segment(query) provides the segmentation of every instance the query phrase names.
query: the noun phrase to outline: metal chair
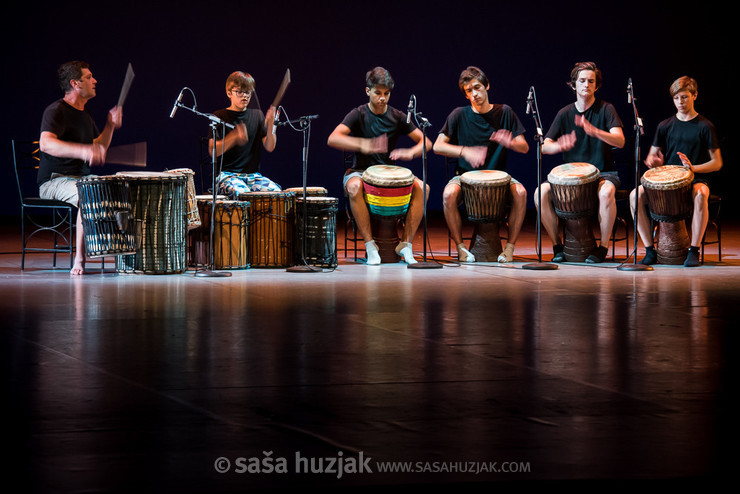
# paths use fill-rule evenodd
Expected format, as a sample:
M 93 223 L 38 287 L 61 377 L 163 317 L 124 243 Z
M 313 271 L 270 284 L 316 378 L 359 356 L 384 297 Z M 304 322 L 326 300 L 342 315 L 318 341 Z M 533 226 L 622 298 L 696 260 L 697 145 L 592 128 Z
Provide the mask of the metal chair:
M 364 242 L 363 239 L 359 238 L 358 237 L 356 224 L 352 215 L 350 207 L 345 195 L 344 200 L 344 206 L 346 218 L 344 224 L 344 245 L 345 259 L 347 256 L 348 249 L 348 244 L 352 242 L 353 246 L 354 260 L 357 261 L 358 257 L 358 250 L 357 246 L 358 242 Z M 354 153 L 346 151 L 342 153 L 343 160 L 342 163 L 344 172 L 345 172 L 354 165 Z
M 709 200 L 709 219 L 701 244 L 701 262 L 704 262 L 705 245 L 717 244 L 718 250 L 718 261 L 721 262 L 721 257 L 722 253 L 721 248 L 721 220 L 720 216 L 721 204 L 721 196 L 716 194 L 711 194 Z M 716 232 L 715 240 L 706 241 L 707 233 L 711 227 Z
M 74 259 L 74 244 L 75 212 L 77 208 L 68 203 L 61 201 L 41 198 L 30 194 L 31 182 L 35 188 L 34 192 L 38 193 L 36 182 L 40 158 L 38 141 L 25 141 L 11 140 L 16 179 L 18 188 L 21 210 L 22 247 L 21 270 L 25 269 L 25 258 L 26 252 L 38 252 L 53 253 L 53 267 L 56 267 L 57 253 L 69 253 L 70 265 L 71 270 Z M 30 239 L 45 233 L 51 233 L 53 237 L 53 247 L 29 247 Z M 27 224 L 32 230 L 27 233 Z

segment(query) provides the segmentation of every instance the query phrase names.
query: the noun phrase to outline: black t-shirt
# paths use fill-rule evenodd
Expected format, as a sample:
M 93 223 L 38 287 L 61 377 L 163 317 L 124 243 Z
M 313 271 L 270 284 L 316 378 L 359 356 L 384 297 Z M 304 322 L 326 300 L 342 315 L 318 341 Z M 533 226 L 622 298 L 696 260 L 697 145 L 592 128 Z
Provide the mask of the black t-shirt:
M 49 105 L 44 111 L 41 126 L 41 132 L 50 132 L 56 135 L 59 140 L 84 144 L 92 144 L 95 138 L 99 135 L 99 131 L 92 117 L 87 110 L 78 110 L 61 99 Z M 90 174 L 89 164 L 80 159 L 56 157 L 40 151 L 40 160 L 37 181 L 39 185 L 48 181 L 53 173 L 65 175 L 82 176 Z
M 381 115 L 374 114 L 366 103 L 350 111 L 341 122 L 350 129 L 351 136 L 366 138 L 379 137 L 386 133 L 388 140 L 388 152 L 367 155 L 360 153 L 355 153 L 355 161 L 353 168 L 357 170 L 364 170 L 373 165 L 390 165 L 394 164 L 389 155 L 396 145 L 399 136 L 407 135 L 418 128 L 412 123 L 406 123 L 406 114 L 388 105 L 386 112 Z
M 614 170 L 612 147 L 599 139 L 587 135 L 582 128 L 575 125 L 575 115 L 582 115 L 593 125 L 601 130 L 608 131 L 613 128 L 623 126 L 621 121 L 613 105 L 597 99 L 585 112 L 579 112 L 573 102 L 559 111 L 545 137 L 554 140 L 575 130 L 576 136 L 576 142 L 574 148 L 563 153 L 562 157 L 565 163 L 584 162 L 594 165 L 601 171 L 608 172 Z
M 223 156 L 223 164 L 221 171 L 237 173 L 256 173 L 260 171 L 260 161 L 263 144 L 262 139 L 266 136 L 265 117 L 262 110 L 249 108 L 240 112 L 227 109 L 218 110 L 213 114 L 230 124 L 245 123 L 248 140 L 243 146 L 235 146 L 225 152 Z M 223 126 L 217 126 L 217 139 L 223 139 Z M 226 133 L 234 130 L 226 127 Z
M 525 133 L 525 129 L 515 113 L 508 105 L 500 104 L 493 104 L 493 108 L 485 114 L 476 113 L 470 106 L 456 108 L 448 117 L 440 133 L 446 135 L 449 139 L 450 144 L 465 146 L 487 146 L 486 163 L 477 169 L 501 170 L 506 171 L 506 161 L 508 149 L 490 140 L 492 133 L 497 130 L 503 129 L 511 131 L 514 138 Z M 460 174 L 474 169 L 462 156 L 458 161 L 456 174 Z
M 689 121 L 681 121 L 674 115 L 659 123 L 652 145 L 660 148 L 663 153 L 665 165 L 683 165 L 676 153 L 680 152 L 686 155 L 692 165 L 704 163 L 710 159 L 709 150 L 719 149 L 719 142 L 714 124 L 700 114 Z M 701 181 L 709 184 L 716 173 L 697 174 L 695 176 L 695 181 Z

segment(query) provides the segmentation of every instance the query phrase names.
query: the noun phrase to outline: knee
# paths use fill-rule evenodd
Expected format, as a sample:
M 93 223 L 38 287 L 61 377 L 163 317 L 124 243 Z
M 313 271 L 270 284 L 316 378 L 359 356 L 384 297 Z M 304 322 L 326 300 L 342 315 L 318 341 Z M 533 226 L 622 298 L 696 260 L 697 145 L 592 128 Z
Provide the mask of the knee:
M 350 179 L 347 183 L 345 187 L 346 193 L 351 198 L 355 198 L 363 192 L 363 189 L 361 181 L 356 179 Z
M 444 189 L 442 199 L 444 209 L 455 209 L 458 207 L 460 195 L 460 188 L 453 186 L 449 186 Z

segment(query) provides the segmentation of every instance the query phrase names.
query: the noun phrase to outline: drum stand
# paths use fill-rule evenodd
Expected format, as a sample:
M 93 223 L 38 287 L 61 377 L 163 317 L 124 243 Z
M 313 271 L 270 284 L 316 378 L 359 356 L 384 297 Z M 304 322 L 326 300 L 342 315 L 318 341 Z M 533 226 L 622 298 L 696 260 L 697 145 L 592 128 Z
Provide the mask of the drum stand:
M 201 113 L 194 107 L 190 108 L 181 104 L 182 94 L 184 90 L 190 88 L 184 88 L 180 93 L 171 113 L 170 118 L 174 117 L 175 112 L 178 107 L 184 108 L 198 115 L 209 119 L 213 141 L 213 148 L 211 157 L 212 165 L 212 198 L 210 220 L 210 260 L 209 269 L 201 270 L 196 270 L 195 276 L 200 277 L 230 277 L 232 273 L 225 271 L 214 271 L 215 261 L 215 246 L 214 241 L 215 219 L 215 210 L 217 191 L 216 182 L 216 126 L 219 125 L 233 129 L 234 126 L 225 122 L 214 115 Z
M 289 124 L 295 130 L 301 131 L 303 135 L 302 170 L 303 199 L 302 204 L 302 210 L 303 234 L 301 238 L 301 259 L 303 264 L 289 267 L 285 270 L 288 272 L 298 272 L 303 273 L 322 272 L 322 267 L 313 266 L 308 264 L 305 257 L 307 230 L 307 201 L 306 199 L 308 152 L 310 133 L 311 120 L 318 118 L 318 115 L 302 116 L 294 121 L 280 122 L 275 124 L 278 126 Z M 298 128 L 294 127 L 295 122 L 298 124 Z
M 635 122 L 635 154 L 634 158 L 635 164 L 635 191 L 634 214 L 634 231 L 633 260 L 633 264 L 621 264 L 616 270 L 631 271 L 652 271 L 653 267 L 649 265 L 639 264 L 637 261 L 637 251 L 638 233 L 639 195 L 640 177 L 639 173 L 640 151 L 640 136 L 644 134 L 643 125 L 638 113 L 633 92 L 631 77 L 628 81 L 628 101 L 632 103 Z
M 423 185 L 422 187 L 423 197 L 423 261 L 407 265 L 407 269 L 427 269 L 442 268 L 444 265 L 434 262 L 427 262 L 427 215 L 427 172 L 426 129 L 432 124 L 419 113 L 416 112 L 416 97 L 412 96 L 414 102 L 413 109 L 414 117 L 418 124 L 417 117 L 421 117 L 422 122 L 420 126 L 422 131 L 422 179 Z
M 532 113 L 536 128 L 537 133 L 535 137 L 536 143 L 537 168 L 538 202 L 536 221 L 538 262 L 532 263 L 527 263 L 522 266 L 523 269 L 536 270 L 557 270 L 558 266 L 555 264 L 542 262 L 541 221 L 541 188 L 542 182 L 541 178 L 542 158 L 542 153 L 541 149 L 543 141 L 542 126 L 539 117 L 535 94 L 534 87 L 530 87 L 530 94 L 527 99 L 527 108 L 526 113 Z

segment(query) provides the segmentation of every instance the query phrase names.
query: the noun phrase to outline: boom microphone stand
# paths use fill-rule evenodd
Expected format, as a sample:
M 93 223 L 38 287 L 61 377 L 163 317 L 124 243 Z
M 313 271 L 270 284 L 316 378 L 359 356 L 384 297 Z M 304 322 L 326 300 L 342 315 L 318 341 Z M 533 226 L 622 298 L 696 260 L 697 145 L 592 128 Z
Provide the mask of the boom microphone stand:
M 532 114 L 535 123 L 536 131 L 535 139 L 537 146 L 537 165 L 538 203 L 536 220 L 538 262 L 532 263 L 522 265 L 522 269 L 539 270 L 557 270 L 558 266 L 554 264 L 542 262 L 541 222 L 541 191 L 542 181 L 541 177 L 542 157 L 542 144 L 544 140 L 537 104 L 534 87 L 532 85 L 527 100 L 527 105 L 526 114 Z
M 234 128 L 234 126 L 225 122 L 214 115 L 202 113 L 196 109 L 197 105 L 194 103 L 192 108 L 187 107 L 181 103 L 183 92 L 187 89 L 193 96 L 195 102 L 195 97 L 191 89 L 186 87 L 181 90 L 170 114 L 170 118 L 174 117 L 177 108 L 184 108 L 198 115 L 209 119 L 213 140 L 213 148 L 211 157 L 212 165 L 212 198 L 210 220 L 210 250 L 209 269 L 196 271 L 195 276 L 202 277 L 230 277 L 232 273 L 225 271 L 215 271 L 215 249 L 214 240 L 215 218 L 215 210 L 217 190 L 216 183 L 216 140 L 217 136 L 216 129 L 219 124 L 225 131 L 225 127 Z
M 637 260 L 638 224 L 638 213 L 640 177 L 639 173 L 640 151 L 640 136 L 644 134 L 644 129 L 636 107 L 636 99 L 634 95 L 633 87 L 631 78 L 629 78 L 627 91 L 628 95 L 628 102 L 632 104 L 635 123 L 635 154 L 634 158 L 635 164 L 635 191 L 634 214 L 634 233 L 633 264 L 621 264 L 616 270 L 635 271 L 652 271 L 653 267 L 649 265 L 639 264 Z
M 305 252 L 307 233 L 307 199 L 306 201 L 308 154 L 310 135 L 311 121 L 318 118 L 318 114 L 317 115 L 303 116 L 293 121 L 289 120 L 285 123 L 277 121 L 276 126 L 288 125 L 296 131 L 301 131 L 303 135 L 302 168 L 303 202 L 302 207 L 302 219 L 303 233 L 301 241 L 301 259 L 303 264 L 286 268 L 286 272 L 322 272 L 322 268 L 308 264 L 305 257 Z
M 413 94 L 411 98 L 413 101 L 413 109 L 409 108 L 414 113 L 414 118 L 422 131 L 422 152 L 423 198 L 423 261 L 407 265 L 407 269 L 427 269 L 442 268 L 444 265 L 434 262 L 427 262 L 427 220 L 427 168 L 426 129 L 431 126 L 430 122 L 420 113 L 416 112 L 416 98 Z M 421 124 L 418 123 L 420 118 Z

